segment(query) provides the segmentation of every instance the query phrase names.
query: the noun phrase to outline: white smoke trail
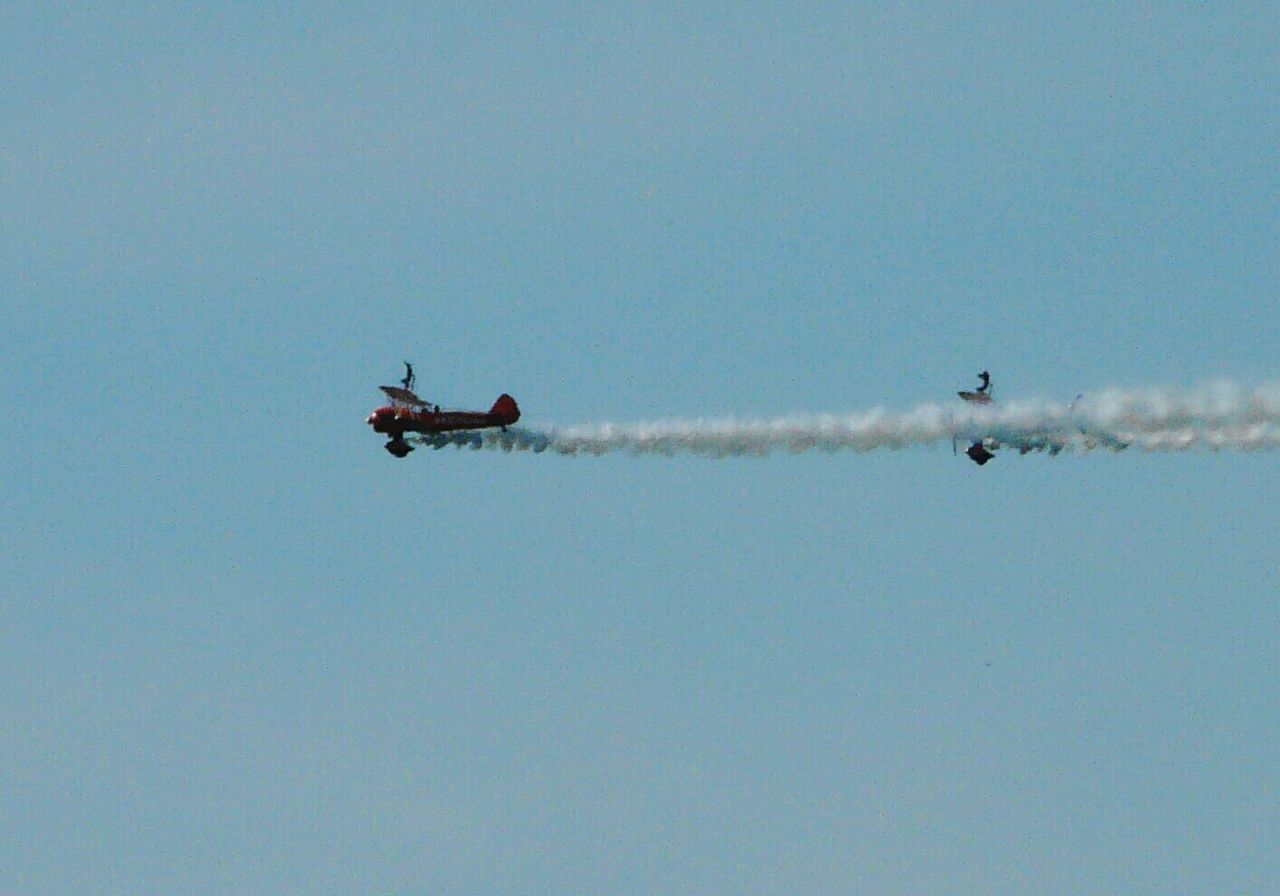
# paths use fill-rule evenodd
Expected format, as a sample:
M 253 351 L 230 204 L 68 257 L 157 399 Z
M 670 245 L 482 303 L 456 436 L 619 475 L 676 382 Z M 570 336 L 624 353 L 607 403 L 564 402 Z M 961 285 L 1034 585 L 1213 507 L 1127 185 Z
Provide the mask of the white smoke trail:
M 1069 404 L 1047 401 L 1012 402 L 998 405 L 928 404 L 900 413 L 877 408 L 859 413 L 785 416 L 766 420 L 704 419 L 662 421 L 621 425 L 606 423 L 558 427 L 456 432 L 418 438 L 419 443 L 437 448 L 448 446 L 595 455 L 613 452 L 671 455 L 684 453 L 716 457 L 767 455 L 776 452 L 797 453 L 812 450 L 861 452 L 944 442 L 982 440 L 989 448 L 1008 447 L 1023 452 L 1104 449 L 1118 451 L 1134 445 L 1145 451 L 1182 451 L 1195 448 L 1243 450 L 1280 449 L 1280 382 L 1247 389 L 1228 382 L 1187 390 L 1107 390 Z

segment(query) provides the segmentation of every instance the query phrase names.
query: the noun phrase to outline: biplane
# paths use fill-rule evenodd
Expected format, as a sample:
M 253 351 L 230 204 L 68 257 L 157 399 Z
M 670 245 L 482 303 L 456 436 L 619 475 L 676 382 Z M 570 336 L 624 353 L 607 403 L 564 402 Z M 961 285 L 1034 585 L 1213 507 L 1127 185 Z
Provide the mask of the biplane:
M 991 378 L 989 372 L 985 370 L 978 375 L 981 384 L 974 391 L 962 390 L 957 393 L 966 402 L 983 405 L 989 405 L 993 403 L 993 398 L 991 390 Z M 970 447 L 966 449 L 966 455 L 980 466 L 994 457 L 994 448 L 999 446 L 993 444 L 988 446 L 987 439 L 980 438 L 973 441 Z M 953 438 L 953 453 L 955 449 L 955 442 Z
M 519 419 L 520 411 L 514 399 L 505 393 L 500 396 L 488 412 L 455 410 L 445 410 L 418 397 L 413 390 L 414 378 L 412 367 L 406 362 L 407 373 L 400 386 L 379 386 L 391 403 L 375 409 L 366 420 L 376 433 L 386 434 L 390 437 L 384 448 L 399 459 L 404 457 L 414 449 L 404 438 L 405 433 L 432 434 L 458 430 L 467 430 L 499 427 L 504 430 Z
M 1128 448 L 1132 440 L 1126 436 L 1104 431 L 1083 421 L 1073 419 L 1078 404 L 1084 396 L 1078 394 L 1067 410 L 1067 420 L 1060 424 L 1039 430 L 1025 431 L 1011 443 L 991 435 L 972 430 L 964 436 L 973 440 L 964 453 L 980 467 L 995 456 L 995 451 L 1010 444 L 1023 454 L 1033 451 L 1046 451 L 1053 457 L 1068 447 L 1073 439 L 1078 440 L 1087 448 L 1102 446 L 1118 451 Z M 956 393 L 968 403 L 991 406 L 994 402 L 989 371 L 978 374 L 981 384 L 976 390 Z M 956 447 L 957 434 L 953 439 L 953 452 Z

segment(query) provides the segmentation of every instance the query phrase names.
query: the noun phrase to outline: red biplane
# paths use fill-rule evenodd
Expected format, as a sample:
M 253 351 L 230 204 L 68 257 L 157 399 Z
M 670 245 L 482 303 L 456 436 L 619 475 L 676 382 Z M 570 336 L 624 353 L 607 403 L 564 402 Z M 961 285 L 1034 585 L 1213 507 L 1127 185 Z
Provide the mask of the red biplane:
M 982 384 L 975 390 L 963 390 L 956 393 L 967 402 L 983 405 L 990 405 L 993 401 L 991 390 L 991 378 L 989 372 L 984 370 L 978 376 Z M 980 438 L 973 441 L 965 453 L 980 467 L 995 456 L 993 452 L 995 445 L 988 445 L 987 440 Z
M 412 390 L 414 382 L 412 367 L 406 362 L 407 371 L 402 387 L 379 386 L 392 402 L 373 411 L 366 421 L 376 433 L 387 434 L 390 438 L 385 447 L 388 452 L 399 458 L 405 457 L 413 448 L 404 438 L 405 433 L 433 434 L 457 430 L 467 430 L 497 427 L 504 429 L 519 419 L 520 411 L 514 399 L 508 394 L 502 394 L 488 412 L 444 410 L 419 398 Z
M 1054 457 L 1068 446 L 1072 438 L 1082 437 L 1085 447 L 1104 445 L 1118 451 L 1128 447 L 1129 441 L 1114 434 L 1087 427 L 1078 422 L 1024 432 L 1013 444 L 1023 455 L 1032 451 L 1046 451 Z M 965 437 L 971 439 L 971 443 L 964 453 L 980 467 L 996 456 L 995 451 L 1004 446 L 998 438 L 981 434 L 981 428 L 969 432 Z M 990 406 L 994 404 L 989 371 L 978 374 L 981 384 L 975 391 L 964 390 L 957 393 L 964 401 L 974 404 Z M 1078 395 L 1067 410 L 1067 416 L 1072 415 L 1083 395 Z M 957 438 L 953 438 L 954 452 Z

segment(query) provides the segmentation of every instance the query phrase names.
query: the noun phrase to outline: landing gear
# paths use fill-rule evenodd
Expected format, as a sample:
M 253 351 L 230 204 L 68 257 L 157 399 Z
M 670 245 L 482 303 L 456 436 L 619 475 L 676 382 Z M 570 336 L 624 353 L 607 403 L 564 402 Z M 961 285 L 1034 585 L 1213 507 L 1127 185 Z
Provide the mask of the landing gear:
M 984 464 L 995 456 L 995 455 L 984 446 L 981 441 L 976 441 L 966 450 L 966 454 L 976 463 L 980 466 Z
M 388 452 L 398 458 L 404 458 L 409 453 L 415 449 L 402 438 L 394 438 L 386 443 L 385 447 Z

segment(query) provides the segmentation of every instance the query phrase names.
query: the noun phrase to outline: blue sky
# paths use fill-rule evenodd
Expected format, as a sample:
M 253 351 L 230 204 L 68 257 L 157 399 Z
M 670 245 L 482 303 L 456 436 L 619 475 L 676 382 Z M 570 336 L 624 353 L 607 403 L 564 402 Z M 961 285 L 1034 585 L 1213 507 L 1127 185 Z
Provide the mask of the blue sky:
M 853 410 L 942 400 L 989 367 L 1003 396 L 1066 398 L 1103 387 L 1276 380 L 1280 34 L 1271 8 L 974 10 L 933 3 L 900 9 L 758 6 L 449 8 L 90 4 L 0 11 L 0 259 L 8 412 L 0 559 L 2 890 L 27 893 L 294 893 L 1259 892 L 1279 876 L 1280 801 L 1275 457 L 1264 454 L 1003 456 L 980 470 L 942 450 L 717 460 L 422 451 L 395 462 L 361 422 L 408 357 L 425 394 L 445 405 L 484 407 L 509 390 L 532 423 Z

